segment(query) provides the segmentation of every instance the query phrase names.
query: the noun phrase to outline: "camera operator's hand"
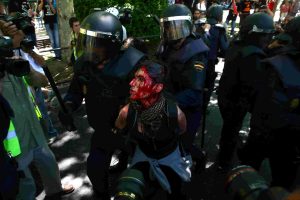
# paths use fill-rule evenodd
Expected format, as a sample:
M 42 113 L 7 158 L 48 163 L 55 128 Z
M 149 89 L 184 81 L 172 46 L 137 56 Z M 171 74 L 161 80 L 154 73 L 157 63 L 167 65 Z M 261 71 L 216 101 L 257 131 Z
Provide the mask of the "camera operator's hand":
M 62 125 L 64 125 L 67 130 L 70 131 L 75 131 L 76 129 L 76 127 L 74 126 L 72 114 L 73 110 L 73 106 L 71 102 L 65 102 L 65 106 L 67 110 L 67 113 L 63 112 L 65 111 L 60 110 L 58 114 L 58 117 Z
M 16 26 L 17 25 L 15 25 L 11 22 L 6 22 L 2 20 L 0 20 L 0 28 L 3 34 L 7 36 L 13 37 L 16 33 L 17 35 L 18 30 Z
M 23 39 L 24 39 L 25 35 L 23 32 L 23 31 L 17 29 L 16 25 L 15 25 L 11 22 L 6 22 L 2 20 L 0 20 L 0 26 L 1 30 L 4 35 L 9 36 L 13 38 L 13 47 L 15 48 L 20 47 L 20 44 Z

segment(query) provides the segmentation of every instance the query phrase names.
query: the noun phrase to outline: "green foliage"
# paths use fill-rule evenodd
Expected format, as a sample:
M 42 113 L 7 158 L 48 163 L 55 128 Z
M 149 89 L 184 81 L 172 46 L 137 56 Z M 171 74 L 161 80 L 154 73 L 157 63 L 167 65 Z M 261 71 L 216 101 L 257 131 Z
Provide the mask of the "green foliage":
M 160 17 L 162 11 L 167 5 L 167 0 L 74 0 L 75 13 L 78 18 L 82 20 L 90 13 L 91 8 L 101 8 L 105 9 L 105 8 L 114 6 L 132 8 L 132 22 L 129 24 L 123 24 L 127 29 L 128 36 L 133 36 L 138 37 L 136 36 L 159 35 L 159 25 L 154 21 L 153 16 L 156 15 Z

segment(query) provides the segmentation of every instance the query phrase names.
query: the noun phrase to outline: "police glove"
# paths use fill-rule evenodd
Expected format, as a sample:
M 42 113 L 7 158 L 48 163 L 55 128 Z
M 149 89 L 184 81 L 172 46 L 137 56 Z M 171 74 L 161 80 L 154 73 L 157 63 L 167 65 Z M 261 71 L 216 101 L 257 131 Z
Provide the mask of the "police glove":
M 58 114 L 58 117 L 61 123 L 66 129 L 66 130 L 70 131 L 74 131 L 76 130 L 76 126 L 75 128 L 72 115 L 73 110 L 72 109 L 72 103 L 68 102 L 66 102 L 65 105 L 66 111 L 60 110 Z

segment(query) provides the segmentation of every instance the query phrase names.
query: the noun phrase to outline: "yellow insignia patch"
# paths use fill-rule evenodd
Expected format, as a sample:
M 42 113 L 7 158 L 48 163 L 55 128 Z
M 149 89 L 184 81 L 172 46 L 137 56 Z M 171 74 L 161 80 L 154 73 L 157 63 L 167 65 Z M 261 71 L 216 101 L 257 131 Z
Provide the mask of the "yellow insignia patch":
M 295 98 L 296 99 L 292 99 L 290 102 L 290 108 L 294 109 L 298 107 L 299 105 L 299 99 Z
M 198 62 L 194 64 L 194 68 L 198 71 L 202 71 L 204 69 L 204 65 L 202 63 Z

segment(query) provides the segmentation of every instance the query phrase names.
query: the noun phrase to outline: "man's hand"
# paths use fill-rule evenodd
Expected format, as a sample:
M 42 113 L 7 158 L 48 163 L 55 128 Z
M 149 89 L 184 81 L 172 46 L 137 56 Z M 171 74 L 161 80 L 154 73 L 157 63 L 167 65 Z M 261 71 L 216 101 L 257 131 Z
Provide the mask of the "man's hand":
M 12 37 L 16 34 L 17 34 L 18 30 L 16 26 L 16 24 L 15 26 L 12 22 L 8 22 L 1 20 L 0 21 L 0 26 L 1 30 L 4 35 Z
M 9 36 L 13 39 L 13 47 L 16 48 L 20 47 L 20 42 L 24 39 L 25 35 L 23 32 L 24 31 L 18 30 L 18 28 L 11 22 L 6 22 L 2 20 L 0 20 L 0 28 L 2 32 L 4 35 Z
M 70 102 L 65 102 L 65 106 L 67 110 L 67 113 L 63 112 L 65 111 L 60 110 L 58 114 L 58 117 L 62 125 L 64 125 L 65 128 L 69 131 L 75 131 L 76 129 L 76 127 L 74 126 L 72 114 L 73 110 L 72 107 L 72 103 Z

